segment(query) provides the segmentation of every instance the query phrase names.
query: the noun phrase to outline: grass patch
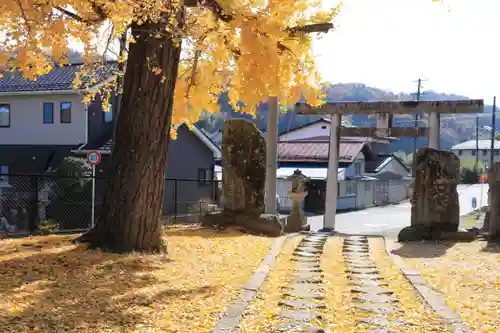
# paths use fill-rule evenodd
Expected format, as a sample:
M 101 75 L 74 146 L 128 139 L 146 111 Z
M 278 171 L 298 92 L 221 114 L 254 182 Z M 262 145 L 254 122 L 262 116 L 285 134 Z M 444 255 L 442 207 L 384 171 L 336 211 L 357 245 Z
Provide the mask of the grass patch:
M 402 256 L 409 265 L 416 269 L 429 284 L 442 293 L 448 305 L 456 311 L 461 317 L 475 332 L 486 333 L 500 332 L 500 245 L 489 245 L 484 241 L 476 241 L 469 243 L 409 243 L 402 246 L 400 251 Z
M 225 308 L 246 282 L 268 252 L 272 239 L 247 235 L 233 230 L 221 232 L 189 226 L 180 227 L 174 226 L 165 229 L 165 233 L 169 254 L 152 256 L 137 254 L 118 255 L 91 250 L 82 245 L 74 245 L 68 241 L 76 236 L 42 236 L 23 239 L 0 239 L 0 332 L 58 332 L 98 333 L 151 332 L 209 332 Z
M 394 295 L 400 302 L 395 304 L 396 311 L 392 313 L 388 316 L 390 320 L 400 321 L 401 325 L 393 326 L 394 330 L 409 333 L 422 333 L 439 332 L 441 333 L 450 332 L 449 327 L 443 323 L 441 319 L 425 302 L 418 294 L 410 283 L 404 277 L 398 267 L 393 264 L 385 249 L 385 244 L 383 238 L 370 238 L 369 240 L 371 255 L 374 262 L 380 271 L 381 275 L 387 283 L 389 289 L 394 291 Z

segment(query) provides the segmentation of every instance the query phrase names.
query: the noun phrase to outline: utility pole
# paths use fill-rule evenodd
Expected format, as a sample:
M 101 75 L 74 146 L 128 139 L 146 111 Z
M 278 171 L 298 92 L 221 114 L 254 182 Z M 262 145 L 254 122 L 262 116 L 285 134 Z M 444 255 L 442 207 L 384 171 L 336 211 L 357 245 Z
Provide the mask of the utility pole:
M 476 158 L 475 165 L 474 169 L 476 170 L 478 169 L 479 159 L 479 116 L 476 116 Z
M 413 150 L 413 158 L 412 177 L 414 178 L 416 174 L 415 166 L 416 162 L 417 142 L 418 137 L 416 136 L 414 137 Z M 422 84 L 423 81 L 427 81 L 419 78 L 417 81 L 413 81 L 417 83 L 417 91 L 415 95 L 414 93 L 414 97 L 416 101 L 419 101 L 421 96 L 421 91 L 423 87 Z M 418 126 L 419 115 L 415 113 L 414 127 L 417 128 Z
M 496 129 L 496 95 L 493 100 L 492 120 L 491 140 L 490 158 L 489 165 L 490 169 L 493 165 L 494 161 L 495 139 L 496 133 L 495 127 Z

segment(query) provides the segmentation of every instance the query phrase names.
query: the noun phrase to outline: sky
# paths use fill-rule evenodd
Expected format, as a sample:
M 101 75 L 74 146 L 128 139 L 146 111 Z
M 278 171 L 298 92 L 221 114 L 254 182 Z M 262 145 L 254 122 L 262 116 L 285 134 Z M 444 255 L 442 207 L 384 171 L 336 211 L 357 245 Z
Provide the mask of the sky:
M 500 33 L 500 0 L 444 0 L 444 3 L 434 3 L 430 0 L 343 0 L 344 4 L 335 21 L 336 29 L 315 42 L 313 51 L 316 55 L 318 66 L 325 80 L 331 83 L 356 82 L 395 92 L 411 92 L 416 90 L 418 78 L 428 80 L 423 83 L 424 90 L 434 90 L 438 92 L 459 94 L 472 98 L 484 98 L 486 103 L 496 95 L 500 97 L 500 49 L 497 44 Z M 323 0 L 324 5 L 335 4 L 337 0 Z

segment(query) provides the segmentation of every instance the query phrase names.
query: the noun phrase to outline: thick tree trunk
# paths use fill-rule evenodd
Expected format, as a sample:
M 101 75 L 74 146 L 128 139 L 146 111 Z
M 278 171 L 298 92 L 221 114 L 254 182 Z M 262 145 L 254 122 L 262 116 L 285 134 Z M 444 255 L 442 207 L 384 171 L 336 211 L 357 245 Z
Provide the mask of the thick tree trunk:
M 143 252 L 159 252 L 166 249 L 162 240 L 160 221 L 164 197 L 165 171 L 173 102 L 173 97 L 181 49 L 180 44 L 172 41 L 172 36 L 168 35 L 162 39 L 154 38 L 157 31 L 166 34 L 165 25 L 160 23 L 148 23 L 138 26 L 132 26 L 132 33 L 136 41 L 130 44 L 123 86 L 120 115 L 118 119 L 111 163 L 111 175 L 101 216 L 95 228 L 80 237 L 79 241 L 86 242 L 93 246 L 107 251 L 120 252 L 138 251 Z M 153 73 L 152 67 L 159 68 L 163 71 L 160 75 Z

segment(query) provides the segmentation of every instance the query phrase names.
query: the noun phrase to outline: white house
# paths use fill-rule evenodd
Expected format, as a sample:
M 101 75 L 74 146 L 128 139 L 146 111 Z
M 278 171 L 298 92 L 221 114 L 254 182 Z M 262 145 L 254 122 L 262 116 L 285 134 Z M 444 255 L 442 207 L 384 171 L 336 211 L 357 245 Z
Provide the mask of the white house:
M 478 160 L 484 165 L 489 164 L 491 153 L 491 140 L 478 140 L 476 145 L 476 140 L 470 140 L 458 144 L 453 146 L 450 150 L 458 156 L 461 161 L 466 161 L 464 160 L 473 161 Z M 500 162 L 500 141 L 494 141 L 494 147 L 493 154 L 494 162 Z

